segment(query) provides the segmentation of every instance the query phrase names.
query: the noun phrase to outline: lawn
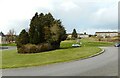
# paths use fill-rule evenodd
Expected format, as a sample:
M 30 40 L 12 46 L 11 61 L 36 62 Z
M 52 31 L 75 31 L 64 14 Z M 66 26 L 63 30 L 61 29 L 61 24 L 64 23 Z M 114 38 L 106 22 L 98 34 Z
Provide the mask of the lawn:
M 61 62 L 63 62 L 75 60 L 86 58 L 101 51 L 101 49 L 95 46 L 107 46 L 113 44 L 111 43 L 101 42 L 97 43 L 99 42 L 93 42 L 93 43 L 89 41 L 85 40 L 81 40 L 82 44 L 82 47 L 77 48 L 73 48 L 70 46 L 74 43 L 76 43 L 76 41 L 72 40 L 68 40 L 70 41 L 64 41 L 62 42 L 60 47 L 62 48 L 60 49 L 59 49 L 51 51 L 41 53 L 31 54 L 19 54 L 18 55 L 17 50 L 13 50 L 3 51 L 2 54 L 2 68 L 14 68 L 21 67 L 36 66 L 44 65 L 49 64 Z
M 115 44 L 112 42 L 102 42 L 96 41 L 86 38 L 87 39 L 82 39 L 79 41 L 83 44 L 80 45 L 83 47 L 100 47 L 105 46 L 103 47 L 108 46 L 113 46 Z M 71 47 L 72 44 L 77 42 L 74 40 L 65 40 L 67 41 L 63 41 L 61 44 L 61 48 L 67 48 Z
M 92 46 L 96 47 L 107 46 L 113 46 L 114 44 L 114 42 L 105 42 L 95 41 L 87 38 L 85 39 L 81 39 L 82 45 L 83 46 L 87 47 Z
M 16 44 L 14 43 L 11 43 L 7 44 L 0 44 L 0 46 L 16 46 Z

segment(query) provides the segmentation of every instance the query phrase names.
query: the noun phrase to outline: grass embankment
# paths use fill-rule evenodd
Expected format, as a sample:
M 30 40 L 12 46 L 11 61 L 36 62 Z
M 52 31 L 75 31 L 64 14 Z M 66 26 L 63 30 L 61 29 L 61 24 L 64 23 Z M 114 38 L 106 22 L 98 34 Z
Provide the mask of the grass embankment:
M 14 68 L 21 67 L 36 66 L 44 65 L 49 64 L 61 62 L 69 61 L 73 60 L 82 59 L 97 53 L 101 51 L 101 49 L 97 47 L 94 46 L 101 46 L 99 45 L 106 46 L 113 44 L 111 43 L 105 43 L 101 42 L 97 43 L 98 42 L 93 42 L 86 40 L 81 40 L 82 42 L 82 47 L 77 48 L 73 48 L 70 46 L 74 43 L 76 43 L 76 41 L 72 40 L 74 41 L 63 41 L 61 44 L 61 49 L 59 49 L 51 51 L 41 53 L 31 54 L 19 54 L 18 55 L 17 50 L 13 50 L 3 51 L 2 54 L 2 68 Z
M 0 46 L 16 46 L 16 44 L 14 43 L 11 43 L 7 44 L 0 44 Z

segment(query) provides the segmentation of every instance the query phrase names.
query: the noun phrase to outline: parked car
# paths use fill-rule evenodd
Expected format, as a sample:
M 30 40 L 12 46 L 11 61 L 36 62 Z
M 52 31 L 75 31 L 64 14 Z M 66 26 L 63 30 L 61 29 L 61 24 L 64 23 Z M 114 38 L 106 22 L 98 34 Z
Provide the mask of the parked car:
M 116 42 L 114 46 L 116 47 L 120 47 L 120 42 L 117 43 Z
M 72 47 L 80 47 L 80 45 L 78 44 L 72 44 Z

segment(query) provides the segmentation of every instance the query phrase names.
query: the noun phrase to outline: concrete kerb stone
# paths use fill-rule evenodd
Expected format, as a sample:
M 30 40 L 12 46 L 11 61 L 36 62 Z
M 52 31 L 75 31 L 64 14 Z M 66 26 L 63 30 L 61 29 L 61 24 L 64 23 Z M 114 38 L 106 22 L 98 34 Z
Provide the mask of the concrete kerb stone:
M 81 59 L 82 60 L 94 57 L 99 55 L 105 52 L 105 49 L 100 48 L 103 50 L 98 53 L 92 55 L 85 58 Z

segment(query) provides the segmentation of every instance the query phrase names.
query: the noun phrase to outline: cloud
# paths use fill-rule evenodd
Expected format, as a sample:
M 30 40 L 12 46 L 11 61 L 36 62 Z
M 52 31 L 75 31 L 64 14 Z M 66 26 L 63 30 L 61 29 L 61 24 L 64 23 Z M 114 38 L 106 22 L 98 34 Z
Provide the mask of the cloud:
M 64 10 L 67 11 L 73 10 L 74 9 L 78 9 L 80 7 L 71 1 L 66 1 L 60 5 L 60 8 Z M 63 9 L 63 8 L 64 8 L 65 9 Z
M 118 8 L 116 4 L 115 6 L 111 6 L 107 8 L 102 8 L 98 9 L 95 13 L 93 13 L 91 18 L 93 19 L 94 25 L 96 25 L 96 28 L 99 24 L 99 26 L 103 26 L 101 28 L 107 29 L 105 28 L 110 29 L 108 28 L 113 29 L 117 29 L 118 27 Z
M 110 29 L 110 30 L 114 28 L 115 29 L 117 29 L 117 8 L 118 0 L 96 0 L 98 1 L 94 0 L 33 0 L 0 0 L 0 11 L 1 9 L 0 18 L 0 31 L 3 31 L 4 33 L 8 32 L 8 30 L 12 28 L 16 29 L 17 34 L 18 33 L 20 32 L 22 28 L 27 28 L 29 25 L 30 20 L 35 13 L 36 12 L 42 13 L 40 12 L 46 13 L 51 12 L 55 18 L 60 19 L 62 19 L 61 20 L 67 31 L 67 32 L 71 32 L 73 28 L 75 28 L 80 31 L 85 31 L 91 29 L 104 29 L 102 30 L 106 29 L 106 30 Z
M 5 32 L 5 33 L 9 31 L 9 29 L 14 28 L 14 29 L 18 28 L 20 28 L 20 29 L 27 26 L 28 24 L 26 23 L 29 23 L 25 20 L 31 21 L 30 20 L 35 13 L 36 12 L 36 8 L 40 8 L 39 7 L 41 8 L 52 9 L 51 3 L 49 1 L 39 0 L 31 1 L 33 0 L 0 0 L 0 11 L 1 9 L 0 18 L 0 27 L 1 31 Z M 21 31 L 18 29 L 17 32 L 19 33 L 18 31 Z

